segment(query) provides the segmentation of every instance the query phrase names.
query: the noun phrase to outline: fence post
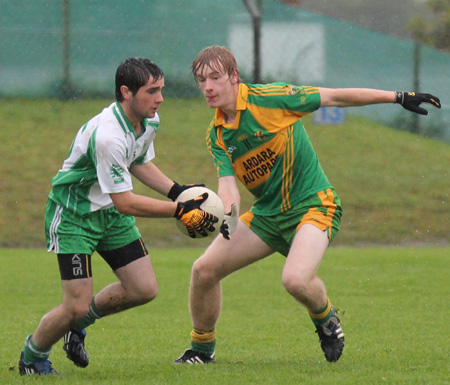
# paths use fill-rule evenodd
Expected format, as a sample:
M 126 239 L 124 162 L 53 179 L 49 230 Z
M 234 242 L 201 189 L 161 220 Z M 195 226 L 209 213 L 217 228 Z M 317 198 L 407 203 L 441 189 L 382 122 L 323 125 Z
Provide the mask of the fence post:
M 253 83 L 261 83 L 261 13 L 257 6 L 253 0 L 243 0 L 247 8 L 251 15 L 253 24 L 254 44 L 254 66 Z
M 63 0 L 62 6 L 63 14 L 62 20 L 63 24 L 63 77 L 61 94 L 63 99 L 69 99 L 71 95 L 70 65 L 70 0 Z
M 418 40 L 414 42 L 413 65 L 413 91 L 417 93 L 420 92 L 420 80 L 421 58 L 421 44 Z M 412 133 L 420 133 L 420 123 L 418 114 L 413 114 L 412 129 Z

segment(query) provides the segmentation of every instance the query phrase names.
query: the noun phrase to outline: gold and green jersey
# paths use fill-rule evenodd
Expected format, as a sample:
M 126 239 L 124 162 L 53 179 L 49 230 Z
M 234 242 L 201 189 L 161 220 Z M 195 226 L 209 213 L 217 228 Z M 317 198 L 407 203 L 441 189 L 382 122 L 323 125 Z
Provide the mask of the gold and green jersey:
M 219 177 L 235 175 L 256 198 L 251 210 L 255 214 L 269 216 L 285 212 L 298 203 L 321 190 L 332 187 L 321 167 L 316 154 L 300 119 L 320 107 L 320 95 L 317 87 L 297 86 L 286 83 L 279 82 L 265 85 L 240 83 L 236 106 L 237 115 L 234 123 L 225 123 L 223 111 L 218 109 L 207 133 L 207 144 L 212 156 Z

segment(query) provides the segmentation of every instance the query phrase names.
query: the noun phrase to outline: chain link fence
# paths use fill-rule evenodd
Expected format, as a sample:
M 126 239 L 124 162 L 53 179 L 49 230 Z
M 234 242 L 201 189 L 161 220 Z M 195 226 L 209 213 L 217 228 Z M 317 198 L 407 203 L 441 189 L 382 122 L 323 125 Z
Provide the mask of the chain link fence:
M 16 1 L 0 0 L 0 97 L 55 97 L 70 98 L 93 97 L 113 97 L 115 71 L 120 62 L 131 56 L 145 56 L 156 62 L 166 73 L 166 96 L 189 97 L 200 95 L 190 74 L 190 65 L 196 54 L 207 45 L 228 45 L 235 54 L 244 80 L 252 82 L 254 69 L 253 24 L 243 0 L 218 1 L 214 0 L 163 0 L 124 2 L 112 0 L 22 0 Z M 418 132 L 450 142 L 450 56 L 422 45 L 419 60 L 414 42 L 388 36 L 271 0 L 258 1 L 261 7 L 260 68 L 262 82 L 281 81 L 328 87 L 365 87 L 407 91 L 412 90 L 433 93 L 441 98 L 443 108 L 420 120 L 418 126 L 411 115 L 396 106 L 371 106 L 347 110 L 349 114 L 359 114 L 405 130 Z

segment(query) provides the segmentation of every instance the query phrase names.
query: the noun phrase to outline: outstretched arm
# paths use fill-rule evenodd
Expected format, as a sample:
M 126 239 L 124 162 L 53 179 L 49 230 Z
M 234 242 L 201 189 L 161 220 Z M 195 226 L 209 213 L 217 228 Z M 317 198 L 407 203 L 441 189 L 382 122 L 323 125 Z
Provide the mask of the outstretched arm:
M 321 99 L 321 107 L 327 107 L 331 106 L 342 107 L 360 106 L 372 104 L 391 103 L 395 103 L 395 91 L 388 91 L 363 88 L 340 88 L 336 89 L 326 88 L 319 88 Z
M 379 90 L 375 89 L 359 88 L 343 88 L 337 89 L 323 88 L 319 88 L 321 99 L 321 107 L 327 107 L 331 106 L 342 107 L 361 106 L 374 104 L 391 103 L 396 103 L 400 104 L 406 109 L 419 114 L 427 115 L 428 111 L 419 106 L 423 103 L 427 103 L 437 108 L 441 108 L 441 106 L 439 98 L 430 94 L 407 92 L 400 92 Z

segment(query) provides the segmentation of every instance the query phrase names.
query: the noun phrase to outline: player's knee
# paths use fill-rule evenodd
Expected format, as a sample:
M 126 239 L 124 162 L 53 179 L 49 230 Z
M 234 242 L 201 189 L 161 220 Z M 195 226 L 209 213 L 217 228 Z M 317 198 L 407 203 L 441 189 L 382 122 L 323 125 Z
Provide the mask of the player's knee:
M 64 307 L 63 313 L 69 322 L 69 323 L 73 324 L 76 323 L 82 319 L 88 314 L 90 306 L 90 302 L 74 302 L 69 305 L 65 304 Z
M 153 300 L 157 297 L 159 291 L 158 286 L 156 282 L 149 282 L 148 284 L 139 286 L 140 287 L 135 288 L 133 295 L 134 299 L 134 302 L 139 305 L 147 303 Z
M 216 273 L 214 268 L 207 262 L 201 258 L 199 258 L 194 262 L 192 270 L 192 284 L 195 285 L 206 286 L 213 285 L 219 281 L 220 279 Z
M 159 292 L 159 289 L 157 284 L 155 283 L 156 284 L 148 285 L 142 293 L 141 297 L 145 304 L 155 299 L 157 296 Z
M 300 301 L 306 299 L 308 291 L 309 283 L 309 279 L 298 272 L 284 272 L 282 278 L 282 283 L 285 288 L 288 292 L 290 294 Z

